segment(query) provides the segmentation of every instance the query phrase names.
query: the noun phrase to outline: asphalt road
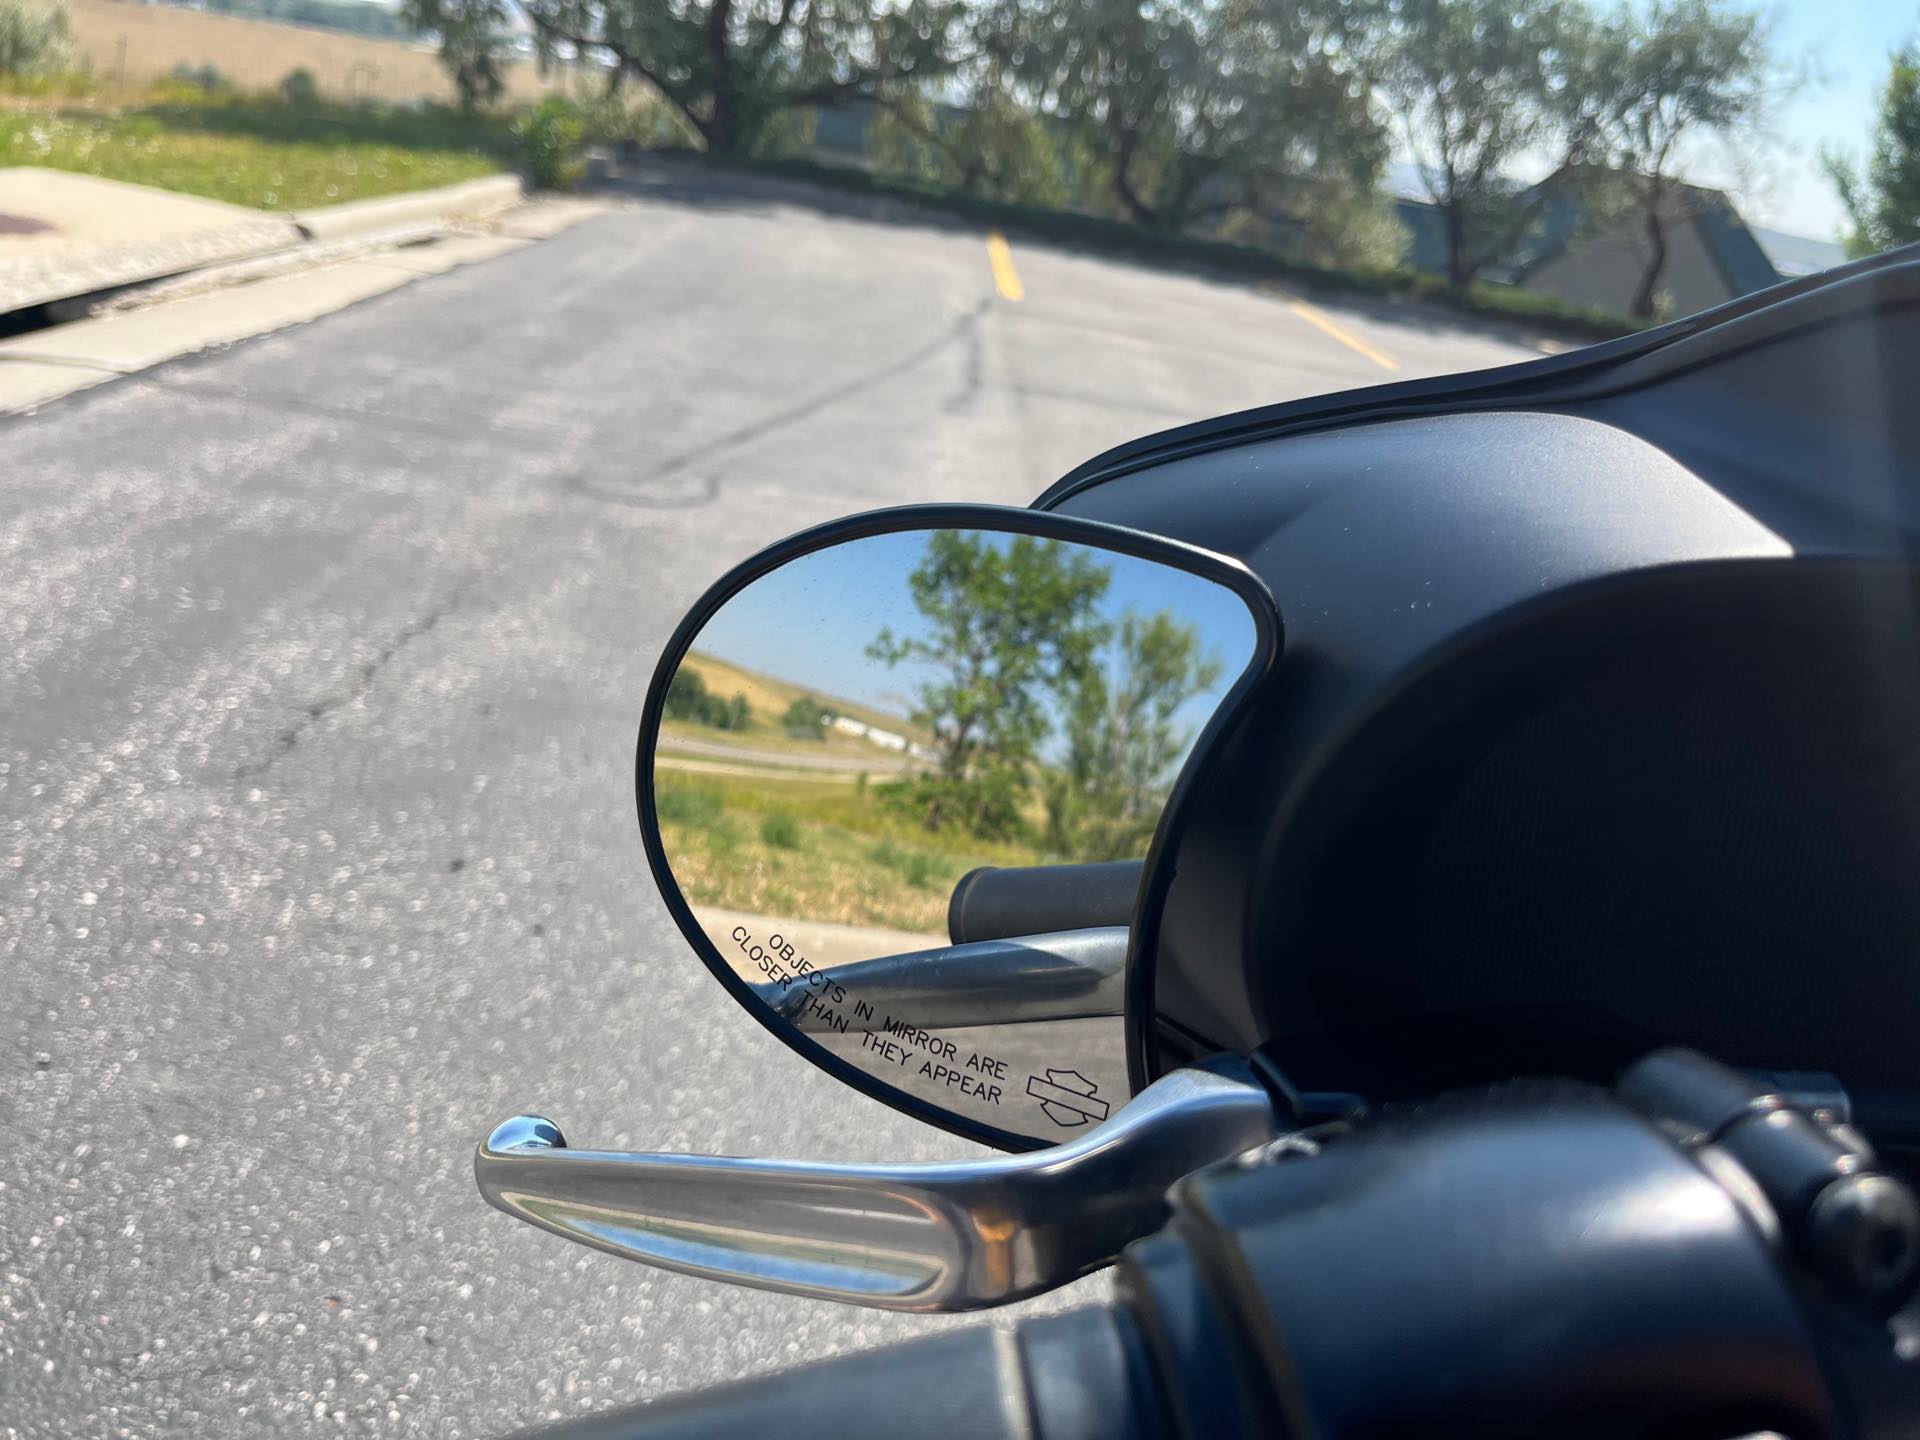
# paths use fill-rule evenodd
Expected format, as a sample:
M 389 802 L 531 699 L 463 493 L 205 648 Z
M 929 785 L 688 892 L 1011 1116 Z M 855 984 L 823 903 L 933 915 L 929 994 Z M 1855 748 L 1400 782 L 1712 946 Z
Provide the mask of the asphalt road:
M 651 665 L 678 615 L 722 569 L 788 530 L 869 506 L 940 498 L 1022 503 L 1085 455 L 1145 431 L 1266 400 L 1526 357 L 1524 347 L 1429 320 L 1357 312 L 1015 241 L 1021 301 L 1005 299 L 979 232 L 823 211 L 776 187 L 698 188 L 675 183 L 540 246 L 416 284 L 321 321 L 92 390 L 0 427 L 0 1434 L 190 1436 L 353 1428 L 436 1437 L 479 1435 L 902 1337 L 930 1323 L 733 1290 L 620 1264 L 514 1224 L 481 1204 L 470 1180 L 472 1144 L 498 1118 L 539 1107 L 585 1144 L 874 1159 L 956 1156 L 971 1149 L 841 1090 L 744 1020 L 685 950 L 646 878 L 630 798 L 633 730 Z

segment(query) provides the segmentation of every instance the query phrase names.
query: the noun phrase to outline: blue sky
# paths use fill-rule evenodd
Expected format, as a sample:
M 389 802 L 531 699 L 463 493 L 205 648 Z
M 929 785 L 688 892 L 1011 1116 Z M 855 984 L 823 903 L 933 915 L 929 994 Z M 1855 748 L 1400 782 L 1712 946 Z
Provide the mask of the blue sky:
M 1831 238 L 1843 221 L 1838 201 L 1819 166 L 1821 143 L 1835 144 L 1857 156 L 1864 155 L 1877 108 L 1875 95 L 1886 79 L 1890 52 L 1920 35 L 1920 4 L 1914 0 L 1781 0 L 1775 5 L 1753 7 L 1775 15 L 1780 55 L 1810 71 L 1805 87 L 1779 110 L 1772 144 L 1764 148 L 1751 185 L 1736 186 L 1749 222 L 1820 238 Z M 1703 161 L 1702 170 L 1730 168 Z
M 902 716 L 912 709 L 912 691 L 924 671 L 908 664 L 891 668 L 866 656 L 866 647 L 884 627 L 908 636 L 927 633 L 907 589 L 907 578 L 926 546 L 924 531 L 868 537 L 808 555 L 755 581 L 726 604 L 708 623 L 691 648 L 784 681 Z M 1110 552 L 1097 552 L 1112 578 L 1099 612 L 1110 621 L 1130 609 L 1145 613 L 1168 608 L 1197 627 L 1221 663 L 1221 677 L 1209 695 L 1192 702 L 1180 719 L 1196 732 L 1245 665 L 1253 649 L 1254 629 L 1244 603 L 1228 589 L 1185 572 Z

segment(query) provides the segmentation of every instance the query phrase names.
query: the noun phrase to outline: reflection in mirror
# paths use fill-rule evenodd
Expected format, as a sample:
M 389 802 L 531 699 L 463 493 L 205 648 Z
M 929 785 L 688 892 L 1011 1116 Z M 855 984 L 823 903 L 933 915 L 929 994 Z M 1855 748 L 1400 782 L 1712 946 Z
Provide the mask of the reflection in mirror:
M 1167 565 L 1070 542 L 991 531 L 940 529 L 865 536 L 804 555 L 753 580 L 722 605 L 693 640 L 668 686 L 654 752 L 653 797 L 665 859 L 713 948 L 771 1012 L 849 1063 L 912 1096 L 991 1127 L 1054 1142 L 1084 1131 L 1128 1099 L 1121 1013 L 1127 929 L 1075 915 L 1070 885 L 1045 933 L 952 946 L 944 924 L 955 883 L 978 866 L 1028 867 L 1143 858 L 1185 755 L 1257 648 L 1247 603 L 1224 585 Z

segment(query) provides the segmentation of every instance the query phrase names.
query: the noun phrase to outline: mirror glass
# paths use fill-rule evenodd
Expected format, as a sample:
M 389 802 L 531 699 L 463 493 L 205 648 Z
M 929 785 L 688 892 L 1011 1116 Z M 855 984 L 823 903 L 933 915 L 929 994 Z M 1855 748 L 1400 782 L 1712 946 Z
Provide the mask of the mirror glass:
M 717 608 L 683 655 L 667 689 L 652 756 L 653 801 L 663 855 L 691 912 L 720 958 L 776 1018 L 893 1089 L 992 1128 L 1054 1143 L 1084 1132 L 1128 1099 L 1121 1002 L 1129 904 L 1113 904 L 1112 869 L 1033 876 L 1030 868 L 1141 860 L 1192 744 L 1257 652 L 1257 631 L 1246 601 L 1225 585 L 1170 565 L 1074 542 L 989 530 L 931 529 L 868 535 L 811 552 L 758 576 Z M 986 866 L 970 904 L 1012 871 L 1039 934 L 953 944 L 947 921 L 955 884 Z

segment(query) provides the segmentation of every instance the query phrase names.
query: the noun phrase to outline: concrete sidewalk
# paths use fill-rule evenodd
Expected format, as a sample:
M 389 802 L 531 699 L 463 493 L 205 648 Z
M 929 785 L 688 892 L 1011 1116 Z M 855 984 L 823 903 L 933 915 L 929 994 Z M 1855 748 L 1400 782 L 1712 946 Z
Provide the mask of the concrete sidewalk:
M 148 187 L 36 167 L 0 168 L 0 313 L 290 247 L 303 238 L 292 218 Z
M 413 239 L 434 227 L 482 223 L 521 203 L 525 196 L 518 176 L 497 175 L 455 185 L 286 214 L 274 214 L 146 186 L 35 167 L 0 168 L 0 314 L 288 251 L 310 242 L 330 243 L 407 230 Z

